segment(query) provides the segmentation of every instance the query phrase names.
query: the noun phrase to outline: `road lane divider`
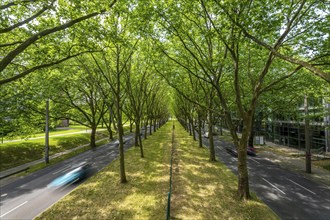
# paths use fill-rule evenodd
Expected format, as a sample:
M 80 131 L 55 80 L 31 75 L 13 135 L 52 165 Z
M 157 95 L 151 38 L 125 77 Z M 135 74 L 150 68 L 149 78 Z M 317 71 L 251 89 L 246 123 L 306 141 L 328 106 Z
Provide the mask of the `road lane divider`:
M 61 172 L 65 171 L 71 168 L 71 166 L 67 166 L 69 167 L 65 167 L 57 171 L 52 173 L 54 175 Z
M 113 151 L 107 154 L 107 156 L 109 156 L 113 154 L 115 152 Z
M 259 164 L 260 164 L 260 162 L 254 159 L 250 158 L 250 160 L 251 160 Z
M 298 186 L 313 194 L 316 195 L 316 193 L 312 191 L 297 183 L 287 178 L 289 181 Z
M 280 192 L 285 195 L 287 193 L 284 192 L 273 184 L 268 181 L 264 178 L 262 178 L 263 180 L 269 184 L 274 188 Z
M 15 207 L 2 215 L 0 217 L 1 218 L 10 213 L 24 205 L 29 201 L 26 201 L 21 204 Z

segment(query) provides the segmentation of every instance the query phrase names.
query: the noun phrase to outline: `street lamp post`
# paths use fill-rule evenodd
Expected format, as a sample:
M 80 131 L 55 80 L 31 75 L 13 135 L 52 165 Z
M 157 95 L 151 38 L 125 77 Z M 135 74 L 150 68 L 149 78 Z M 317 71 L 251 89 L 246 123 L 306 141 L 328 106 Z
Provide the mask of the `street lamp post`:
M 49 99 L 47 99 L 46 102 L 46 117 L 45 134 L 45 163 L 49 163 Z

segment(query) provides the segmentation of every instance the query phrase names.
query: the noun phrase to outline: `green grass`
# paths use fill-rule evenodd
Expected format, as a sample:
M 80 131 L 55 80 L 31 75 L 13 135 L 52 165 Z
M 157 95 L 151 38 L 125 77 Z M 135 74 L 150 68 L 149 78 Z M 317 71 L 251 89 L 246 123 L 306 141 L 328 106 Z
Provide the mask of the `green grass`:
M 0 164 L 0 171 L 8 169 L 33 161 L 37 160 L 44 157 L 44 139 L 39 139 L 35 140 L 31 140 L 16 142 L 11 142 L 0 144 L 0 153 L 1 157 Z M 90 133 L 84 133 L 82 134 L 75 134 L 57 137 L 50 138 L 49 144 L 50 146 L 50 155 L 74 148 L 81 145 L 88 144 L 90 140 Z M 104 132 L 97 132 L 97 140 L 106 137 Z
M 77 127 L 75 128 L 71 127 L 67 129 L 63 129 L 51 130 L 49 133 L 50 137 L 52 135 L 65 134 L 75 132 L 86 131 L 86 128 L 81 127 Z M 4 141 L 16 140 L 20 140 L 21 139 L 23 141 L 29 140 L 31 138 L 45 137 L 45 133 L 43 132 L 41 133 L 39 133 L 33 134 L 27 137 L 14 136 L 8 137 L 4 137 Z
M 167 193 L 169 184 L 169 169 L 171 142 L 171 134 L 170 130 L 171 126 L 168 124 L 147 139 L 143 141 L 145 153 L 145 158 L 140 158 L 140 153 L 139 148 L 134 147 L 125 152 L 126 172 L 128 183 L 124 184 L 119 184 L 119 162 L 117 159 L 102 171 L 88 180 L 71 193 L 40 216 L 39 219 L 138 219 L 164 219 L 166 214 Z
M 29 167 L 29 169 L 22 173 L 18 174 L 18 176 L 22 175 L 26 175 L 34 172 L 38 170 L 42 169 L 46 167 L 60 162 L 77 155 L 91 149 L 89 144 L 88 146 L 85 146 L 77 150 L 71 152 L 67 154 L 64 154 L 58 157 L 51 159 L 48 164 L 42 163 L 37 164 L 33 166 Z M 108 140 L 104 140 L 97 142 L 96 145 L 97 147 L 108 143 Z
M 126 174 L 129 182 L 125 184 L 119 184 L 119 161 L 115 160 L 106 168 L 88 180 L 42 214 L 36 219 L 165 219 L 166 215 L 167 195 L 169 188 L 169 179 L 171 144 L 171 133 L 172 123 L 168 123 L 143 142 L 144 146 L 145 158 L 140 158 L 139 148 L 134 147 L 125 152 Z M 236 196 L 237 179 L 232 172 L 219 162 L 212 163 L 208 161 L 208 151 L 204 148 L 199 148 L 198 143 L 193 141 L 178 123 L 176 123 L 176 135 L 173 174 L 173 188 L 171 210 L 173 219 L 278 219 L 276 215 L 263 203 L 257 199 L 254 194 L 251 201 L 239 201 Z
M 174 169 L 173 179 L 172 216 L 176 219 L 278 219 L 278 217 L 262 202 L 252 192 L 252 199 L 246 202 L 240 201 L 237 197 L 237 177 L 223 164 L 219 162 L 209 162 L 209 151 L 205 148 L 199 148 L 197 142 L 188 137 L 188 133 L 180 126 L 176 126 L 175 140 L 175 149 L 173 171 Z
M 316 166 L 322 167 L 322 168 L 327 170 L 330 171 L 330 159 L 322 159 L 320 160 L 312 160 L 312 164 Z

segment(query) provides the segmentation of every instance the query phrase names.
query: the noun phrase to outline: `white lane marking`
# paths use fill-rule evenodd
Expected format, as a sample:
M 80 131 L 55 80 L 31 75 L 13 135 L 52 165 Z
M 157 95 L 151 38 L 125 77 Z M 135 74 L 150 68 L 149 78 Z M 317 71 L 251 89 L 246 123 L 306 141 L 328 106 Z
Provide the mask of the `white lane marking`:
M 63 171 L 70 169 L 70 167 L 65 167 L 57 171 L 52 173 L 54 175 Z
M 6 192 L 5 194 L 2 194 L 1 197 L 3 197 L 7 196 Z
M 279 191 L 284 194 L 287 194 L 281 190 L 277 187 L 265 179 L 263 177 L 262 179 L 272 186 Z
M 28 201 L 27 201 L 23 202 L 23 203 L 19 205 L 7 212 L 0 216 L 0 218 L 1 218 L 13 211 L 26 204 Z
M 113 151 L 107 154 L 109 156 L 113 154 L 115 152 Z
M 259 164 L 261 163 L 256 160 L 251 158 L 249 159 L 251 160 Z
M 307 191 L 308 191 L 313 194 L 315 195 L 317 194 L 312 191 L 297 183 L 289 179 L 288 178 L 289 181 L 299 186 Z

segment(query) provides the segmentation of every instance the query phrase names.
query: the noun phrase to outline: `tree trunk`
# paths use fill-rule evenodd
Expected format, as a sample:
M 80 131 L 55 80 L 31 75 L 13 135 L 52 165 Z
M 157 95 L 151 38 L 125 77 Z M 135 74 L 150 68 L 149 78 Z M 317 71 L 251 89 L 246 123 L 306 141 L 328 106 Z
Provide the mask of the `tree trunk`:
M 220 122 L 220 136 L 223 136 L 223 120 L 221 117 Z
M 120 165 L 120 182 L 122 183 L 126 183 L 127 181 L 125 171 L 124 157 L 124 153 L 123 132 L 124 134 L 123 130 L 122 121 L 120 114 L 121 114 L 119 109 L 118 107 L 117 113 L 119 117 L 118 117 L 117 121 L 118 121 L 117 125 L 118 129 L 119 147 Z
M 188 119 L 189 135 L 192 136 L 192 123 L 190 117 Z
M 242 136 L 239 142 L 238 151 L 238 180 L 239 178 L 238 187 L 238 195 L 240 199 L 246 199 L 246 200 L 250 198 L 249 186 L 249 182 L 247 164 L 247 146 L 250 133 L 252 124 L 252 117 L 251 115 L 247 115 L 243 121 L 243 125 Z
M 210 153 L 210 161 L 216 161 L 215 154 L 215 150 L 213 136 L 213 116 L 212 111 L 209 111 L 208 127 L 209 137 Z
M 94 149 L 96 148 L 96 125 L 92 125 L 91 129 L 90 142 L 91 148 Z
M 122 117 L 121 106 L 122 108 L 121 99 L 121 89 L 120 74 L 119 65 L 120 55 L 120 51 L 119 47 L 117 47 L 117 51 L 118 53 L 116 59 L 117 57 L 116 64 L 116 73 L 117 73 L 116 77 L 117 85 L 115 99 L 116 97 L 116 109 L 118 134 L 119 142 L 119 148 L 120 168 L 120 181 L 121 183 L 125 183 L 127 182 L 125 170 L 124 150 L 124 146 L 123 139 L 124 134 L 122 121 Z
M 202 122 L 200 114 L 198 114 L 198 133 L 199 143 L 199 147 L 202 147 L 203 146 L 202 141 Z
M 111 127 L 111 123 L 109 127 L 109 140 L 113 140 L 113 132 Z
M 141 158 L 144 158 L 144 153 L 143 148 L 141 135 L 138 136 L 139 141 L 140 151 Z
M 305 95 L 304 102 L 305 121 L 305 145 L 306 155 L 305 153 L 306 159 L 306 173 L 310 173 L 312 172 L 311 167 L 311 160 L 310 143 L 310 128 L 309 121 L 308 104 L 308 99 L 307 95 Z
M 193 136 L 193 140 L 196 141 L 196 137 L 195 130 L 194 121 L 192 118 L 192 130 Z
M 250 198 L 249 187 L 249 183 L 247 166 L 246 162 L 247 158 L 246 147 L 245 143 L 241 142 L 239 147 L 238 154 L 238 176 L 239 180 L 238 185 L 238 195 L 240 199 L 246 199 L 246 200 Z
M 148 121 L 147 119 L 144 123 L 144 138 L 147 139 L 147 127 Z
M 254 130 L 255 118 L 253 115 L 252 118 L 251 129 L 248 141 L 248 146 L 253 147 L 254 147 L 254 137 L 255 133 Z
M 139 142 L 140 130 L 140 121 L 138 120 L 135 121 L 136 126 L 135 131 L 135 146 L 139 146 Z

